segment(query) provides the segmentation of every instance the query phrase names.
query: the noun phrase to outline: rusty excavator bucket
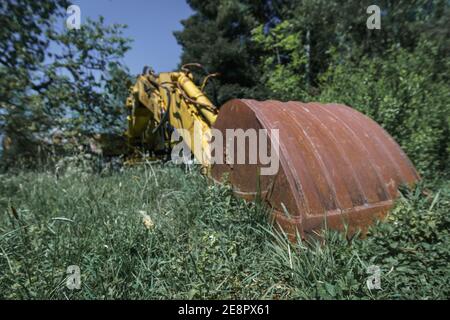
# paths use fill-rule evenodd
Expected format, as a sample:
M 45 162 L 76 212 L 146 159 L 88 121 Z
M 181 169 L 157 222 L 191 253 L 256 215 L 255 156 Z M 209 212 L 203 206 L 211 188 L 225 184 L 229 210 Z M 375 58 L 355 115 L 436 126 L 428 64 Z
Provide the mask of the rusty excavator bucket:
M 269 146 L 274 143 L 274 137 L 270 133 L 272 129 L 278 129 L 278 147 L 279 169 L 275 175 L 260 175 L 261 170 L 264 166 L 259 161 L 255 164 L 213 164 L 211 168 L 211 177 L 217 181 L 223 181 L 225 176 L 232 184 L 236 194 L 247 199 L 254 199 L 258 194 L 273 210 L 273 217 L 276 223 L 289 234 L 293 235 L 297 232 L 303 237 L 326 226 L 331 229 L 343 230 L 347 226 L 351 235 L 359 229 L 364 232 L 375 219 L 384 217 L 392 206 L 400 185 L 413 185 L 419 177 L 412 163 L 391 136 L 375 122 L 357 111 L 345 105 L 335 104 L 242 100 L 230 100 L 223 106 L 213 127 L 226 135 L 226 129 L 265 129 L 269 131 Z M 223 150 L 225 157 L 227 152 L 225 146 Z

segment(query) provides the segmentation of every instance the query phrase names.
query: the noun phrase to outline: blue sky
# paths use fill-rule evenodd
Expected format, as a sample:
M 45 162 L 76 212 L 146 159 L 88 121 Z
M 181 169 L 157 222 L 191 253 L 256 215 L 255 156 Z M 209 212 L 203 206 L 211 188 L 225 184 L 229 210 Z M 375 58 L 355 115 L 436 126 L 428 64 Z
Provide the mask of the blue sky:
M 144 65 L 149 65 L 157 72 L 170 71 L 176 68 L 180 60 L 181 48 L 177 43 L 173 35 L 173 31 L 181 30 L 182 26 L 180 20 L 185 19 L 193 13 L 185 0 L 165 0 L 161 1 L 151 0 L 73 0 L 72 3 L 80 6 L 82 23 L 88 17 L 96 19 L 100 15 L 104 16 L 106 24 L 120 23 L 129 25 L 124 35 L 134 40 L 132 44 L 132 48 L 125 57 L 125 63 L 133 74 L 140 73 Z

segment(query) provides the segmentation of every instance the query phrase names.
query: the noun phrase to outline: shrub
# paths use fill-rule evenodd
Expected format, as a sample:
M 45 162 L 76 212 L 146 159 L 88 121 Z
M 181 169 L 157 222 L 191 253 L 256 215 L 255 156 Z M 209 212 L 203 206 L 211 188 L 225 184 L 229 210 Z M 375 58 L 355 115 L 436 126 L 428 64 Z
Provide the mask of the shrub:
M 353 107 L 374 119 L 392 135 L 410 157 L 420 172 L 427 177 L 443 172 L 448 174 L 450 139 L 450 91 L 445 70 L 450 70 L 448 61 L 443 64 L 439 64 L 438 52 L 436 48 L 427 42 L 423 42 L 414 52 L 409 52 L 403 49 L 392 48 L 385 56 L 372 58 L 364 57 L 361 61 L 337 63 L 331 66 L 322 78 L 321 93 L 318 97 L 310 98 L 324 102 L 332 102 L 343 103 Z

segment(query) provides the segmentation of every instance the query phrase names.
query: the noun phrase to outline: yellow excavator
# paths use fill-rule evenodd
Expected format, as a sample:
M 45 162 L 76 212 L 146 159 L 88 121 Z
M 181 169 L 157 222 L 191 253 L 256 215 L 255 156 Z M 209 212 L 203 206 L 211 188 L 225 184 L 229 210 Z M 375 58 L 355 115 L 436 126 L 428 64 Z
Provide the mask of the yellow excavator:
M 134 151 L 143 150 L 155 157 L 166 158 L 174 154 L 173 149 L 182 143 L 193 154 L 193 158 L 201 165 L 205 174 L 217 183 L 230 183 L 236 195 L 251 201 L 258 197 L 270 207 L 273 221 L 290 235 L 305 237 L 325 227 L 340 230 L 353 234 L 359 230 L 365 232 L 370 224 L 386 215 L 398 195 L 398 188 L 402 185 L 412 185 L 418 181 L 419 177 L 412 163 L 391 136 L 375 122 L 354 109 L 340 104 L 330 104 L 233 99 L 220 107 L 215 106 L 204 91 L 210 79 L 218 74 L 208 74 L 200 81 L 194 78 L 193 68 L 203 68 L 198 64 L 186 64 L 177 72 L 165 72 L 157 74 L 147 67 L 132 86 L 126 104 L 128 112 L 128 128 L 126 134 L 130 146 Z M 277 161 L 276 167 L 260 158 L 252 159 L 255 144 Z M 240 161 L 228 161 L 230 154 L 243 153 Z M 261 174 L 269 166 L 277 169 L 269 174 Z M 225 137 L 225 142 L 212 145 L 220 136 Z M 264 135 L 251 134 L 255 131 L 264 131 Z M 227 161 L 210 161 L 221 157 Z

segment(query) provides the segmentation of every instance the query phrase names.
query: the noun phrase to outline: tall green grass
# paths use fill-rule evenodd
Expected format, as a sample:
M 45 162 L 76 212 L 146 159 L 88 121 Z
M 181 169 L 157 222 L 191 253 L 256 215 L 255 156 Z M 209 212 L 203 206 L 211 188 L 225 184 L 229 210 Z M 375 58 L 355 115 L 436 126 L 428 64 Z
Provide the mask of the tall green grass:
M 354 239 L 348 240 L 341 234 L 327 231 L 322 242 L 292 244 L 266 222 L 266 210 L 262 206 L 237 199 L 227 186 L 212 186 L 199 173 L 165 165 L 147 165 L 142 167 L 100 174 L 74 172 L 70 174 L 28 173 L 1 175 L 0 194 L 0 299 L 175 299 L 180 298 L 235 299 L 278 299 L 329 298 L 333 299 L 430 298 L 448 299 L 450 286 L 449 189 L 446 185 L 439 192 L 423 195 L 420 188 L 402 197 L 387 222 L 373 227 L 367 240 Z M 70 290 L 66 287 L 67 269 L 71 265 L 79 265 L 81 272 L 81 290 Z M 381 267 L 381 290 L 368 290 L 366 283 L 370 264 Z

